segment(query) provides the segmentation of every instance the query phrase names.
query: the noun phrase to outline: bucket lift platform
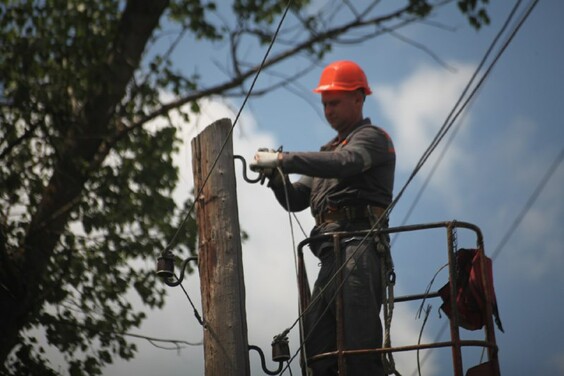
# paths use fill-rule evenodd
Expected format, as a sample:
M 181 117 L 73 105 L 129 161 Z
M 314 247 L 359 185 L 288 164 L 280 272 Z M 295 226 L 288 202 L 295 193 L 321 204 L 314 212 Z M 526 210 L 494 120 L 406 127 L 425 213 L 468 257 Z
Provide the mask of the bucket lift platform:
M 486 312 L 484 312 L 484 340 L 465 339 L 461 338 L 459 322 L 460 316 L 456 303 L 456 299 L 450 299 L 452 315 L 449 321 L 450 329 L 450 340 L 442 342 L 418 344 L 396 347 L 370 349 L 346 350 L 344 346 L 343 336 L 342 314 L 343 299 L 342 294 L 338 294 L 336 298 L 337 326 L 337 340 L 335 351 L 316 355 L 309 358 L 308 362 L 327 357 L 338 357 L 339 375 L 346 375 L 345 360 L 348 355 L 375 353 L 383 354 L 437 348 L 451 348 L 453 376 L 464 376 L 464 372 L 462 356 L 462 347 L 480 347 L 486 350 L 488 358 L 486 362 L 467 369 L 466 376 L 500 376 L 500 371 L 494 325 L 492 317 L 492 306 L 493 298 L 490 293 L 490 286 L 487 286 L 487 278 L 482 274 L 482 281 L 486 297 Z M 455 221 L 443 222 L 396 227 L 378 230 L 369 235 L 402 233 L 442 228 L 446 230 L 448 270 L 451 296 L 455 297 L 457 289 L 456 282 L 456 255 L 457 249 L 456 232 L 459 228 L 469 230 L 475 234 L 477 252 L 484 253 L 482 230 L 470 223 Z M 303 255 L 303 247 L 314 241 L 322 240 L 331 241 L 335 244 L 335 253 L 340 254 L 339 249 L 340 239 L 353 236 L 368 236 L 370 230 L 353 232 L 333 232 L 306 239 L 298 245 L 298 274 L 300 298 L 300 310 L 303 311 L 308 306 L 310 299 L 309 283 L 307 279 Z M 392 297 L 392 304 L 439 297 L 439 292 L 425 292 L 412 295 Z M 481 271 L 486 270 L 483 264 L 485 258 L 481 257 L 482 263 Z M 338 279 L 342 280 L 343 276 L 339 274 Z M 301 374 L 306 375 L 304 368 Z

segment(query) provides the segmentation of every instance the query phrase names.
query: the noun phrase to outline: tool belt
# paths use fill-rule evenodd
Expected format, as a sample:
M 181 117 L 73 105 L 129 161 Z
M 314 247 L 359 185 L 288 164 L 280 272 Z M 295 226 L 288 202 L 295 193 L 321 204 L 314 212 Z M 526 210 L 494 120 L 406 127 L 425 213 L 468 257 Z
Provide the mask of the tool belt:
M 315 216 L 316 225 L 328 222 L 356 221 L 363 220 L 368 220 L 372 219 L 377 220 L 385 212 L 385 208 L 374 206 L 370 206 L 348 206 L 333 210 L 329 210 L 323 213 L 316 215 Z

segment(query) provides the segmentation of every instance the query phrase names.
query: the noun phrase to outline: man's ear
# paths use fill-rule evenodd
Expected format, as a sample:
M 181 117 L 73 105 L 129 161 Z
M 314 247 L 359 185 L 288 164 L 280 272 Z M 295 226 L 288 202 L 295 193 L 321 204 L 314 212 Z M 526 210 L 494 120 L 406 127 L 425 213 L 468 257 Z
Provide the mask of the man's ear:
M 365 101 L 366 96 L 365 95 L 363 90 L 361 89 L 357 90 L 356 89 L 354 96 L 355 94 L 355 102 L 360 104 L 362 107 L 362 105 Z

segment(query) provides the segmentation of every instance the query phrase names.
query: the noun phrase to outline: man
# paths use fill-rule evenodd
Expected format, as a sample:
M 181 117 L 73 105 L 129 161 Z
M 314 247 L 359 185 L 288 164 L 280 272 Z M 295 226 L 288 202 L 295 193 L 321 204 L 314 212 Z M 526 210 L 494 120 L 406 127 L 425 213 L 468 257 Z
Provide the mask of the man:
M 371 124 L 370 119 L 363 117 L 363 107 L 366 95 L 371 95 L 371 90 L 363 71 L 356 63 L 349 61 L 337 61 L 328 65 L 323 71 L 318 85 L 314 92 L 320 93 L 325 116 L 328 122 L 337 133 L 336 137 L 321 148 L 320 152 L 279 152 L 259 150 L 251 167 L 254 171 L 262 171 L 271 176 L 269 184 L 281 205 L 292 211 L 301 211 L 309 206 L 316 220 L 311 236 L 337 231 L 354 231 L 370 229 L 392 200 L 395 163 L 395 151 L 390 137 L 381 129 Z M 387 247 L 387 242 L 375 237 L 367 239 L 352 236 L 341 240 L 341 260 L 349 260 L 343 269 L 344 329 L 346 350 L 377 348 L 382 345 L 382 328 L 379 316 L 382 302 L 381 272 L 380 267 L 381 257 L 377 250 L 377 242 Z M 336 310 L 335 299 L 339 286 L 334 277 L 341 265 L 336 261 L 332 240 L 312 243 L 312 250 L 322 263 L 312 296 L 312 304 L 307 308 L 304 319 L 307 357 L 336 350 Z M 347 376 L 369 375 L 384 375 L 380 356 L 376 354 L 346 356 Z M 337 359 L 333 357 L 307 362 L 314 376 L 337 375 Z M 285 185 L 277 169 L 285 174 L 295 173 L 303 175 L 301 179 L 292 184 L 285 175 Z M 387 226 L 387 221 L 382 220 L 381 226 Z

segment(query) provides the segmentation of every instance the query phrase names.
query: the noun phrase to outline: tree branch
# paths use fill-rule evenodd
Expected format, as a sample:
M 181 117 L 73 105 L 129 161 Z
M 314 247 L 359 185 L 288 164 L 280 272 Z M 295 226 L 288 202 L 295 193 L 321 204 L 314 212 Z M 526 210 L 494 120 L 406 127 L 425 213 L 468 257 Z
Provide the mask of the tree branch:
M 62 143 L 60 155 L 54 167 L 52 175 L 43 193 L 41 201 L 33 215 L 21 247 L 23 258 L 18 267 L 26 273 L 26 279 L 4 280 L 5 288 L 18 298 L 19 305 L 12 305 L 12 299 L 4 290 L 0 288 L 0 306 L 13 306 L 0 323 L 0 359 L 5 359 L 18 340 L 18 333 L 27 323 L 28 318 L 38 311 L 43 302 L 36 299 L 50 258 L 63 230 L 66 225 L 69 211 L 66 206 L 73 203 L 80 194 L 92 170 L 88 168 L 90 162 L 97 154 L 100 145 L 103 141 L 99 136 L 107 133 L 110 121 L 117 105 L 123 97 L 127 85 L 137 68 L 148 39 L 158 24 L 161 15 L 169 4 L 167 0 L 154 1 L 130 0 L 123 11 L 112 50 L 104 68 L 109 76 L 107 81 L 99 82 L 84 109 L 84 113 L 77 126 L 70 128 Z M 55 213 L 57 218 L 47 222 Z M 59 215 L 62 207 L 65 215 Z
M 189 342 L 185 340 L 171 339 L 164 338 L 160 338 L 127 332 L 120 332 L 109 330 L 101 329 L 97 327 L 79 323 L 73 323 L 65 321 L 58 320 L 57 323 L 61 325 L 70 326 L 78 328 L 85 329 L 94 333 L 103 333 L 136 338 L 147 340 L 149 342 L 154 345 L 154 343 L 171 343 L 176 345 L 175 349 L 180 349 L 179 345 L 196 346 L 201 346 L 203 343 L 203 341 L 195 342 Z M 162 348 L 164 347 L 156 346 Z
M 39 126 L 39 124 L 37 123 L 25 130 L 24 134 L 23 134 L 15 140 L 7 145 L 2 151 L 0 154 L 0 159 L 2 159 L 8 155 L 13 149 L 24 141 L 32 136 L 35 131 Z
M 231 80 L 206 89 L 200 90 L 163 105 L 154 111 L 139 119 L 134 123 L 128 126 L 122 127 L 121 131 L 117 132 L 114 138 L 109 141 L 109 145 L 113 145 L 130 132 L 141 127 L 148 122 L 166 114 L 170 111 L 178 108 L 190 102 L 196 101 L 203 98 L 219 94 L 224 94 L 230 90 L 240 86 L 245 81 L 257 73 L 261 68 L 259 64 L 248 69 L 244 72 L 232 78 Z M 300 43 L 289 49 L 282 52 L 267 60 L 261 69 L 264 69 L 273 66 L 301 52 L 309 49 L 313 46 L 319 43 L 336 37 L 354 29 L 359 29 L 373 25 L 378 25 L 385 22 L 400 18 L 411 10 L 411 6 L 409 5 L 386 15 L 375 17 L 365 20 L 357 19 L 338 27 L 331 28 L 321 33 L 316 34 L 312 34 L 310 38 Z M 418 18 L 417 16 L 409 16 L 407 20 L 402 21 L 402 24 L 407 24 Z

